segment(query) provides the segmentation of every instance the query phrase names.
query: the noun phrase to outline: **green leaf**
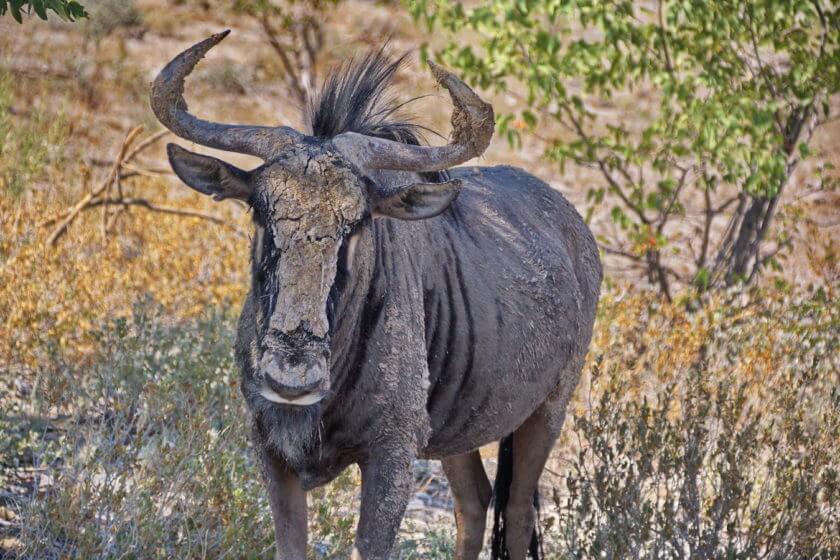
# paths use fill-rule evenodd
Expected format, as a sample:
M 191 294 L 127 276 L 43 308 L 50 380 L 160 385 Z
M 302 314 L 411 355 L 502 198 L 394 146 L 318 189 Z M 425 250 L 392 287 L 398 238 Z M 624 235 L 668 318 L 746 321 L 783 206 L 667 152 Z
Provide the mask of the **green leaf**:
M 704 291 L 708 289 L 710 285 L 711 274 L 708 268 L 702 266 L 696 273 L 694 278 L 693 283 L 698 290 Z
M 78 2 L 72 0 L 68 3 L 67 7 L 72 19 L 76 20 L 90 17 L 89 16 L 84 7 Z
M 537 123 L 537 119 L 535 115 L 529 110 L 524 110 L 521 115 L 524 122 L 529 129 L 534 129 Z
M 10 9 L 12 17 L 19 23 L 22 23 L 22 19 L 21 8 L 23 4 L 23 0 L 10 0 Z
M 47 20 L 47 14 L 44 3 L 44 0 L 31 0 L 31 5 L 36 14 L 43 20 Z
M 811 155 L 811 151 L 807 143 L 803 142 L 800 142 L 798 146 L 799 151 L 801 156 L 803 159 L 807 158 Z
M 492 0 L 466 3 L 459 0 L 407 0 L 414 17 L 431 23 L 429 27 L 453 31 L 440 56 L 474 82 L 500 92 L 515 91 L 521 94 L 519 104 L 506 110 L 520 117 L 522 122 L 499 116 L 497 132 L 515 148 L 519 145 L 518 130 L 539 128 L 549 147 L 543 155 L 564 170 L 566 164 L 591 168 L 606 181 L 586 194 L 590 207 L 610 203 L 612 221 L 621 225 L 619 244 L 636 241 L 641 248 L 669 247 L 669 255 L 687 255 L 691 240 L 678 234 L 667 238 L 652 232 L 639 211 L 672 209 L 666 219 L 675 221 L 696 210 L 706 195 L 713 209 L 721 206 L 735 191 L 755 196 L 772 196 L 789 180 L 783 133 L 776 124 L 790 119 L 791 111 L 808 103 L 823 116 L 830 110 L 829 98 L 840 93 L 840 35 L 837 31 L 840 11 L 832 2 L 820 2 L 821 15 L 814 2 L 785 2 L 777 0 L 705 2 L 671 1 L 650 6 L 626 0 Z M 695 269 L 684 273 L 685 284 L 718 282 L 708 272 Z M 807 143 L 796 144 L 801 158 L 811 155 Z M 675 176 L 688 178 L 677 198 Z M 459 33 L 469 29 L 469 47 Z M 717 251 L 714 232 L 709 250 Z M 822 20 L 828 24 L 823 35 Z

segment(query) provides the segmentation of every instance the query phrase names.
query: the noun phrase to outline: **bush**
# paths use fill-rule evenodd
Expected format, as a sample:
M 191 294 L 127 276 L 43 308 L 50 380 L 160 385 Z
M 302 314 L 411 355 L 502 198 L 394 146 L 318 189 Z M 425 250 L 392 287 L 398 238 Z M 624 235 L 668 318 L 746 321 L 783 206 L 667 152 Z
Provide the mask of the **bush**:
M 218 311 L 203 318 L 174 325 L 160 312 L 144 306 L 137 309 L 131 319 L 118 321 L 97 334 L 102 359 L 89 370 L 68 365 L 52 374 L 33 401 L 41 404 L 27 422 L 18 417 L 0 419 L 12 429 L 0 441 L 0 464 L 10 468 L 29 458 L 35 471 L 42 470 L 47 474 L 33 485 L 47 488 L 35 501 L 20 503 L 18 539 L 24 546 L 15 552 L 23 558 L 114 558 L 129 554 L 138 558 L 265 557 L 274 547 L 273 525 L 259 467 L 250 445 L 248 414 L 238 389 L 238 373 L 232 357 L 233 333 L 231 317 Z M 355 530 L 359 470 L 349 469 L 331 484 L 310 494 L 310 538 L 321 559 L 350 554 Z
M 620 295 L 613 289 L 605 294 L 593 343 L 591 369 L 571 407 L 559 452 L 564 457 L 552 498 L 543 509 L 547 558 L 831 558 L 840 551 L 840 391 L 837 329 L 840 307 L 819 291 L 797 298 L 778 290 L 716 296 L 697 312 L 660 302 L 649 294 Z M 28 501 L 19 504 L 16 536 L 22 558 L 112 558 L 127 554 L 145 558 L 208 556 L 252 557 L 269 555 L 274 543 L 267 499 L 248 439 L 249 428 L 232 357 L 233 319 L 221 311 L 181 323 L 141 306 L 129 320 L 120 320 L 97 334 L 98 355 L 93 366 L 66 365 L 42 376 L 25 414 L 1 418 L 0 462 L 12 472 L 24 462 L 40 474 Z M 315 558 L 347 557 L 353 545 L 360 477 L 357 469 L 348 469 L 340 478 L 310 496 L 310 540 Z M 453 538 L 451 522 L 417 533 L 408 519 L 395 558 L 451 558 Z
M 261 551 L 263 556 L 273 545 L 268 505 L 254 458 L 249 449 L 247 414 L 237 389 L 238 380 L 232 358 L 232 328 L 223 313 L 180 325 L 167 325 L 162 315 L 141 310 L 129 321 L 121 321 L 99 334 L 100 347 L 107 351 L 101 362 L 89 371 L 68 367 L 51 375 L 44 391 L 44 414 L 67 414 L 70 418 L 61 428 L 64 451 L 60 456 L 35 449 L 35 467 L 53 468 L 55 479 L 42 498 L 23 508 L 20 539 L 24 544 L 23 557 L 52 558 L 111 558 L 130 552 L 138 558 L 192 557 L 198 555 L 244 557 Z
M 88 37 L 98 41 L 120 30 L 138 27 L 143 24 L 143 14 L 136 6 L 133 0 L 96 0 L 90 3 L 90 15 L 86 24 Z
M 840 315 L 838 307 L 815 294 L 810 300 L 786 303 L 774 297 L 768 305 L 750 298 L 749 304 L 719 307 L 706 325 L 696 324 L 700 346 L 676 349 L 661 338 L 648 348 L 638 335 L 616 337 L 601 351 L 592 368 L 593 399 L 584 413 L 576 415 L 568 427 L 575 451 L 553 496 L 554 516 L 547 530 L 553 552 L 563 558 L 745 558 L 836 558 L 840 552 L 840 380 L 838 376 L 836 328 Z M 638 348 L 636 367 L 621 358 L 624 345 Z M 748 370 L 764 352 L 769 352 L 770 369 Z M 654 307 L 641 315 L 643 323 L 661 322 Z M 684 353 L 697 356 L 691 365 L 680 364 Z M 770 326 L 774 340 L 761 339 L 762 330 Z M 665 355 L 671 357 L 660 370 L 656 362 Z M 654 379 L 664 380 L 658 389 Z

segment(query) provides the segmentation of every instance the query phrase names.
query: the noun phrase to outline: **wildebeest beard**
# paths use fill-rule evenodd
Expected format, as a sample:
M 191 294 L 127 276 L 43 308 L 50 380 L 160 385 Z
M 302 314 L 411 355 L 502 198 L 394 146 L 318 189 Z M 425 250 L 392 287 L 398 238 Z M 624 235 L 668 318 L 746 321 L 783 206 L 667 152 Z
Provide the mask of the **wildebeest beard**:
M 306 456 L 319 444 L 321 415 L 321 408 L 320 404 L 302 407 L 279 406 L 255 395 L 247 400 L 251 410 L 254 424 L 254 432 L 260 443 L 273 453 L 283 458 L 293 467 L 301 464 Z

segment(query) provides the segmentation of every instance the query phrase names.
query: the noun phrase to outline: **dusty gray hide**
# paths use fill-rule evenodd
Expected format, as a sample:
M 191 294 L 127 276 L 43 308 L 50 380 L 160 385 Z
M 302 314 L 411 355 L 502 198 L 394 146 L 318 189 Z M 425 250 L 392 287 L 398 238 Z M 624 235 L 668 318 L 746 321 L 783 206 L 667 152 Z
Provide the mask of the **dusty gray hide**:
M 241 388 L 253 416 L 254 434 L 261 453 L 277 537 L 277 559 L 305 559 L 307 490 L 331 480 L 353 462 L 362 472 L 362 499 L 354 558 L 387 559 L 412 491 L 412 461 L 419 457 L 441 459 L 456 501 L 457 558 L 476 558 L 482 546 L 491 488 L 476 449 L 513 433 L 513 471 L 504 529 L 510 558 L 524 559 L 535 521 L 532 500 L 541 471 L 562 424 L 567 403 L 576 384 L 591 337 L 601 278 L 599 254 L 589 229 L 564 197 L 525 171 L 507 166 L 451 168 L 483 153 L 494 129 L 492 108 L 454 76 L 432 64 L 435 79 L 449 92 L 454 105 L 452 142 L 442 147 L 421 146 L 397 124 L 389 124 L 372 111 L 330 133 L 304 135 L 289 128 L 215 124 L 190 115 L 183 97 L 184 78 L 227 31 L 197 44 L 170 61 L 153 83 L 150 103 L 159 120 L 177 135 L 205 146 L 258 156 L 266 163 L 248 172 L 170 144 L 169 157 L 175 172 L 188 186 L 218 199 L 239 198 L 253 207 L 253 282 L 240 319 L 236 353 L 241 372 Z M 348 111 L 319 117 L 336 123 L 360 107 L 345 106 L 358 101 L 374 106 L 378 95 L 335 97 L 329 105 L 329 94 L 365 86 L 383 89 L 394 68 L 375 56 L 326 86 L 321 111 Z M 373 133 L 364 128 L 377 118 L 381 120 Z

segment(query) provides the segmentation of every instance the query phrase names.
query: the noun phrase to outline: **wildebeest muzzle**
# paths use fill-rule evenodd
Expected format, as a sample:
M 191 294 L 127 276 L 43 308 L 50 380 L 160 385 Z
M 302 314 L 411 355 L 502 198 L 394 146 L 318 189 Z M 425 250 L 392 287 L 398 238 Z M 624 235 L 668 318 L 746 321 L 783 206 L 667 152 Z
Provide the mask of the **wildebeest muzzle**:
M 279 404 L 291 406 L 308 406 L 318 403 L 326 397 L 330 389 L 329 368 L 329 351 L 326 341 L 309 337 L 281 337 L 272 337 L 264 347 L 258 366 L 262 379 L 261 395 L 269 401 Z

